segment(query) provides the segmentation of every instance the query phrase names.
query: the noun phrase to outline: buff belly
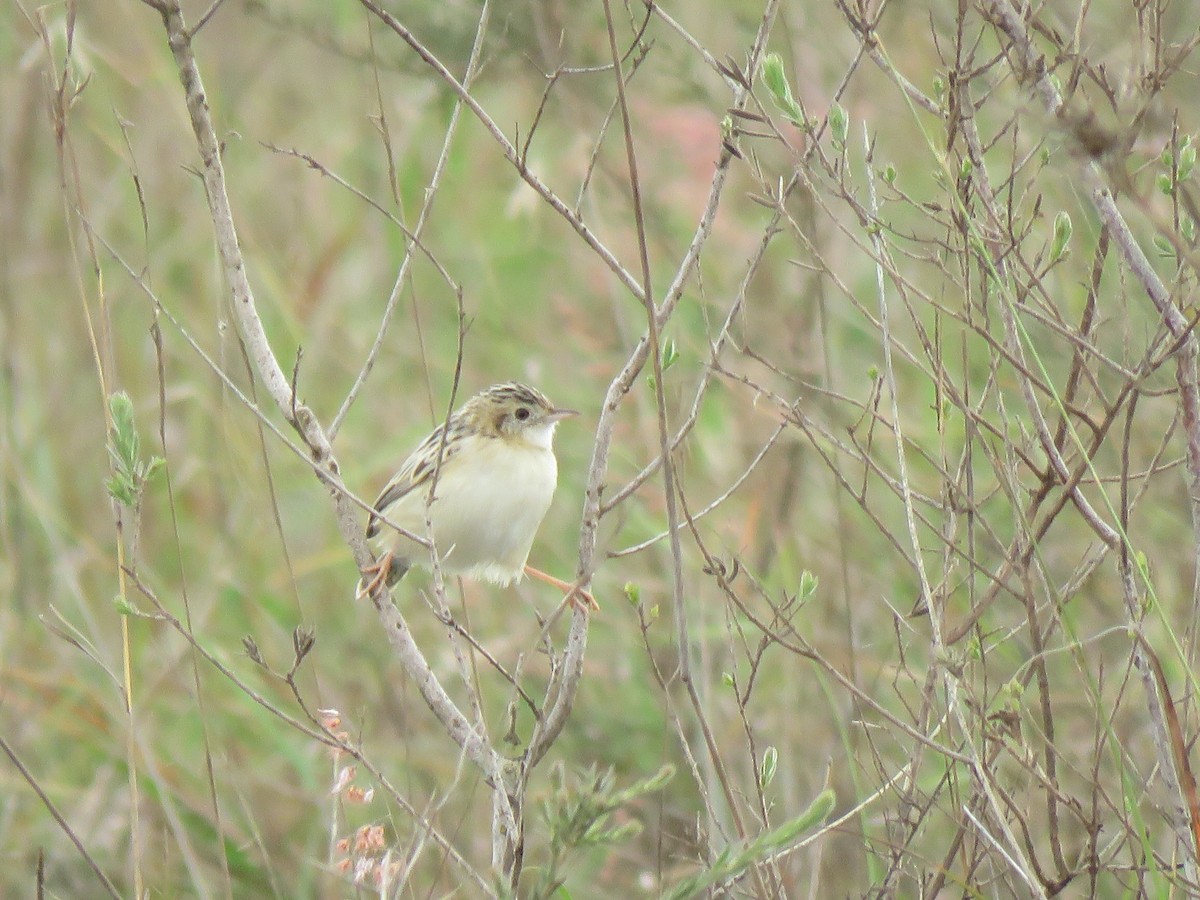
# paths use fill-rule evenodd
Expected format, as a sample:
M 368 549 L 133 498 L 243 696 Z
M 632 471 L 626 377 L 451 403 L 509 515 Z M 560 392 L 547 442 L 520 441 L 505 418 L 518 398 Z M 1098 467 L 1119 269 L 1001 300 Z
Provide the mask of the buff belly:
M 497 439 L 488 439 L 474 452 L 458 455 L 442 468 L 429 514 L 443 572 L 448 575 L 463 575 L 505 585 L 521 576 L 537 530 L 552 500 L 558 471 L 553 453 L 549 449 Z M 388 519 L 416 534 L 425 536 L 427 490 L 420 488 L 409 493 L 387 510 Z M 408 566 L 430 567 L 430 552 L 385 525 L 379 536 L 379 548 L 390 552 Z

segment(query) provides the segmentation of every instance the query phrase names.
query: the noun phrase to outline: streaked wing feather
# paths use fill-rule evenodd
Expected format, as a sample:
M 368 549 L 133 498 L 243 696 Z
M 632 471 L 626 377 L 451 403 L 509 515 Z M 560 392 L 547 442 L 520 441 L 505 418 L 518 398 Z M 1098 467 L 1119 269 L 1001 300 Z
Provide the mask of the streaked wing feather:
M 413 452 L 385 487 L 373 505 L 373 509 L 382 515 L 387 516 L 387 509 L 412 491 L 428 482 L 435 471 L 438 449 L 442 438 L 443 426 L 430 433 Z M 443 465 L 458 451 L 458 444 L 453 439 L 453 426 L 441 460 Z M 374 537 L 380 532 L 381 520 L 373 514 L 369 520 L 366 532 L 368 538 Z

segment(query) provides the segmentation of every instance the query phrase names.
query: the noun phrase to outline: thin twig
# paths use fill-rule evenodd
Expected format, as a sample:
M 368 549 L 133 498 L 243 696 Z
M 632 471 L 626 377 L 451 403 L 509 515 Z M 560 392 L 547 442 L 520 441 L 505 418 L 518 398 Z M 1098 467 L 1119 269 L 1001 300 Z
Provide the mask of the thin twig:
M 47 810 L 81 855 L 93 873 L 103 886 L 108 895 L 118 899 L 122 896 L 85 847 L 41 785 L 19 756 L 1 734 L 0 736 L 0 748 L 8 757 L 21 776 L 37 795 Z

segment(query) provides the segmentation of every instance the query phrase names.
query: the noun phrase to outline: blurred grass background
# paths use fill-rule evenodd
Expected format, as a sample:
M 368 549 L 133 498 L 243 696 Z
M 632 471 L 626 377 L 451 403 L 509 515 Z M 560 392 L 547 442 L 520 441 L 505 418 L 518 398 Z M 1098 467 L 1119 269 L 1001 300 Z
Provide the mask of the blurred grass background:
M 338 708 L 365 751 L 418 806 L 443 803 L 431 817 L 486 872 L 488 796 L 395 664 L 369 605 L 353 601 L 354 574 L 322 486 L 235 398 L 168 322 L 161 320 L 166 402 L 161 446 L 153 311 L 142 291 L 103 248 L 95 272 L 72 205 L 149 284 L 190 335 L 247 393 L 253 391 L 224 292 L 181 90 L 157 14 L 133 2 L 80 5 L 68 64 L 79 91 L 60 146 L 47 113 L 53 68 L 64 65 L 66 8 L 12 3 L 0 13 L 0 331 L 3 489 L 0 525 L 0 734 L 20 755 L 93 856 L 126 895 L 132 893 L 127 733 L 136 745 L 145 880 L 153 896 L 222 894 L 219 854 L 229 858 L 234 896 L 349 896 L 353 890 L 329 870 L 330 832 L 381 819 L 403 836 L 410 826 L 385 801 L 333 814 L 330 758 L 200 662 L 198 697 L 187 643 L 160 622 L 130 619 L 135 715 L 124 716 L 113 508 L 106 495 L 104 387 L 132 395 L 145 448 L 167 457 L 172 494 L 161 477 L 147 491 L 136 561 L 141 577 L 177 612 L 186 593 L 198 640 L 282 709 L 292 698 L 241 653 L 249 634 L 276 668 L 289 665 L 293 627 L 309 623 L 318 639 L 302 673 L 311 706 Z M 334 416 L 371 346 L 406 243 L 378 211 L 280 148 L 307 154 L 410 223 L 440 150 L 453 97 L 357 4 L 228 2 L 196 40 L 258 309 L 285 370 L 298 358 L 298 393 L 325 423 Z M 461 288 L 467 323 L 460 399 L 497 380 L 524 379 L 583 415 L 559 430 L 560 488 L 530 562 L 570 578 L 594 423 L 605 389 L 644 327 L 644 311 L 570 229 L 518 179 L 479 124 L 464 115 L 423 241 Z M 740 558 L 768 596 L 796 594 L 804 569 L 820 577 L 820 591 L 794 623 L 827 659 L 894 712 L 920 701 L 925 620 L 906 621 L 920 588 L 886 534 L 905 544 L 901 506 L 872 480 L 878 528 L 847 498 L 798 429 L 789 429 L 740 489 L 701 525 L 711 551 Z M 591 627 L 585 681 L 553 759 L 571 769 L 612 766 L 623 784 L 673 763 L 680 772 L 666 789 L 621 812 L 646 826 L 638 839 L 574 856 L 567 872 L 570 897 L 651 896 L 694 867 L 705 841 L 701 800 L 669 721 L 684 695 L 655 686 L 650 659 L 669 675 L 675 667 L 667 545 L 663 543 L 601 566 L 592 591 L 605 607 Z M 857 223 L 827 198 L 801 192 L 789 206 L 858 308 L 812 265 L 815 254 L 793 235 L 774 243 L 754 275 L 724 366 L 804 403 L 833 439 L 847 440 L 873 399 L 882 354 L 872 311 L 875 268 L 847 231 Z M 898 730 L 867 750 L 853 723 L 866 713 L 818 668 L 771 646 L 754 667 L 690 543 L 686 583 L 700 690 L 735 781 L 754 781 L 746 734 L 780 754 L 772 798 L 777 817 L 800 812 L 830 778 L 839 789 L 839 812 L 870 792 L 875 762 L 904 762 L 913 750 Z M 669 282 L 706 198 L 730 92 L 696 54 L 655 19 L 646 35 L 653 44 L 630 84 L 657 297 Z M 348 485 L 368 502 L 412 446 L 445 413 L 460 323 L 455 292 L 419 254 L 381 356 L 334 445 Z M 529 149 L 529 166 L 571 202 L 597 153 L 582 210 L 590 226 L 633 272 L 638 253 L 618 125 L 595 147 L 613 92 L 608 72 L 564 76 L 551 94 Z M 475 95 L 509 136 L 527 137 L 552 67 L 603 65 L 609 52 L 599 5 L 517 2 L 495 8 Z M 792 155 L 768 142 L 755 147 L 762 177 L 738 161 L 699 272 L 665 334 L 681 352 L 664 385 L 673 422 L 685 415 L 713 341 L 770 214 L 749 195 L 791 170 Z M 1102 568 L 1067 614 L 1075 639 L 1089 635 L 1086 666 L 1072 651 L 1054 658 L 1056 684 L 1095 677 L 1095 705 L 1062 696 L 1056 711 L 1090 740 L 1097 708 L 1112 713 L 1108 774 L 1150 771 L 1144 718 L 1116 673 L 1128 664 L 1119 583 Z M 735 379 L 717 378 L 678 462 L 693 512 L 721 494 L 746 468 L 777 425 L 778 413 Z M 0 766 L 0 894 L 28 895 L 40 853 L 53 896 L 95 896 L 93 876 L 14 768 Z M 1134 524 L 1164 607 L 1155 629 L 1190 635 L 1194 536 L 1178 465 L 1152 478 Z M 860 67 L 842 101 L 917 202 L 942 196 L 922 113 L 911 113 L 878 69 Z M 784 5 L 773 38 L 810 113 L 823 112 L 859 48 L 833 7 Z M 832 897 L 866 894 L 888 859 L 882 811 L 791 859 L 793 882 Z M 507 666 L 528 651 L 556 597 L 535 583 L 505 590 L 465 583 L 462 604 L 474 634 Z M 962 285 L 913 243 L 905 278 L 926 293 L 897 339 L 917 345 L 915 322 L 942 327 L 947 359 L 966 383 L 987 383 L 992 359 L 969 330 L 935 314 L 934 304 L 958 307 Z M 1097 223 L 1068 178 L 1069 153 L 1051 142 L 1057 161 L 1028 175 L 1045 210 L 1071 209 L 1078 251 L 1046 278 L 1070 320 L 1081 310 Z M 742 60 L 763 12 L 759 3 L 689 4 L 671 12 L 718 59 Z M 607 485 L 615 491 L 657 454 L 654 395 L 640 380 L 620 415 Z M 1104 343 L 1131 364 L 1159 327 L 1150 306 L 1112 270 L 1105 273 Z M 883 20 L 894 62 L 926 92 L 944 66 L 930 37 L 945 11 L 918 9 Z M 917 364 L 898 367 L 908 440 L 933 455 L 965 440 L 963 423 L 939 426 L 935 388 Z M 457 72 L 468 57 L 478 6 L 459 2 L 402 9 L 407 24 Z M 656 535 L 666 522 L 657 478 L 602 522 L 601 550 L 616 551 Z M 422 647 L 450 684 L 455 681 L 444 630 L 413 595 L 415 579 L 399 592 Z M 1049 580 L 1067 578 L 1093 538 L 1072 519 L 1040 551 Z M 1143 398 L 1131 457 L 1150 460 L 1175 414 L 1171 396 Z M 979 694 L 993 700 L 1031 652 L 1022 638 L 996 642 Z M 1088 29 L 1095 55 L 1129 63 L 1124 15 L 1096 9 Z M 997 536 L 974 551 L 991 567 L 1017 525 L 1012 499 L 999 490 L 980 506 Z M 457 874 L 433 853 L 423 858 L 412 896 L 451 894 Z M 1033 331 L 1052 383 L 1062 384 L 1070 359 L 1056 333 Z M 503 733 L 504 684 L 480 665 L 493 731 Z M 753 672 L 755 696 L 744 721 L 723 679 Z M 554 788 L 548 776 L 531 791 L 532 866 L 545 847 L 533 807 Z M 889 206 L 898 233 L 921 228 L 920 207 Z M 643 640 L 624 585 L 635 584 L 652 621 Z M 926 837 L 933 868 L 953 831 L 939 820 Z M 380 123 L 380 97 L 400 195 L 392 198 Z M 206 743 L 224 821 L 218 829 L 207 792 Z M 1162 95 L 1164 109 L 1196 88 L 1187 72 Z M 1154 160 L 1166 134 L 1156 121 L 1140 153 Z M 937 467 L 918 462 L 916 478 L 936 495 Z M 1023 611 L 1009 605 L 992 627 L 1018 629 Z M 1013 113 L 1017 91 L 995 100 L 997 118 Z M 1009 439 L 1024 448 L 1028 433 L 1014 412 Z M 1162 796 L 1132 791 L 1153 817 Z M 1171 388 L 1170 372 L 1150 375 L 1150 389 Z M 1185 660 L 1167 658 L 1168 670 L 1184 683 Z M 540 685 L 545 662 L 534 654 L 529 676 Z M 998 389 L 1020 402 L 1010 374 Z

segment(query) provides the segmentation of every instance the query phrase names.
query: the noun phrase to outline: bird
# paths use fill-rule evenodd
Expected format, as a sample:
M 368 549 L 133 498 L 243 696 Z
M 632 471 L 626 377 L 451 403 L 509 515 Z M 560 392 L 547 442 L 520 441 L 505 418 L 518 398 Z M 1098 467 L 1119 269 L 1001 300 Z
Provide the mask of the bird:
M 519 382 L 495 384 L 472 397 L 416 447 L 375 500 L 365 533 L 379 551 L 375 563 L 363 569 L 358 596 L 372 593 L 381 585 L 393 586 L 414 565 L 430 568 L 432 552 L 388 524 L 425 536 L 427 510 L 441 570 L 448 575 L 461 575 L 506 586 L 527 574 L 563 590 L 572 604 L 585 610 L 600 608 L 589 593 L 526 564 L 534 538 L 551 502 L 557 479 L 557 463 L 553 450 L 553 437 L 560 420 L 579 414 L 573 410 L 557 407 L 540 391 Z

